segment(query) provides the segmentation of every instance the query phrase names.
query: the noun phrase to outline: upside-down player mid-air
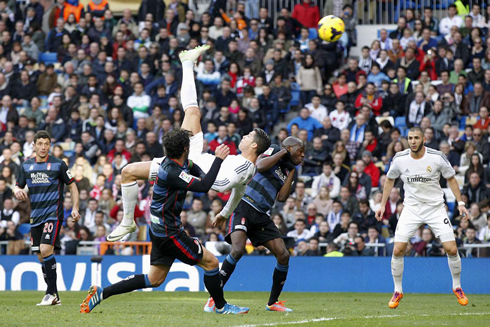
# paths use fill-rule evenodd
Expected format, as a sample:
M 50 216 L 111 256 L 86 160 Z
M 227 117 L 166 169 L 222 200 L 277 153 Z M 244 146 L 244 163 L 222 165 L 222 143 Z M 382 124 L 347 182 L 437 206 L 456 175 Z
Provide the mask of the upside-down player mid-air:
M 230 198 L 218 217 L 228 218 L 239 203 L 245 192 L 246 186 L 256 172 L 255 163 L 259 155 L 269 148 L 271 142 L 269 137 L 261 128 L 255 128 L 253 131 L 243 137 L 239 145 L 241 155 L 230 155 L 224 160 L 212 189 L 221 192 L 232 190 Z M 191 132 L 189 159 L 196 163 L 206 174 L 209 170 L 215 158 L 212 154 L 203 153 L 203 135 L 201 127 L 201 112 L 198 106 L 197 95 L 194 76 L 194 66 L 201 54 L 210 48 L 205 45 L 188 51 L 182 51 L 179 56 L 182 63 L 183 75 L 181 91 L 181 100 L 185 115 L 181 128 Z M 134 212 L 138 197 L 139 190 L 136 180 L 147 180 L 154 181 L 163 158 L 154 158 L 152 162 L 140 162 L 127 165 L 122 171 L 122 193 L 124 217 L 120 224 L 106 239 L 111 242 L 120 240 L 126 235 L 135 231 L 137 227 L 134 221 Z
M 271 251 L 276 258 L 277 262 L 273 275 L 273 282 L 269 300 L 266 306 L 266 310 L 271 311 L 292 312 L 289 308 L 285 307 L 284 301 L 278 301 L 286 280 L 289 265 L 289 253 L 278 229 L 270 218 L 270 211 L 276 200 L 284 203 L 290 195 L 292 186 L 295 167 L 303 162 L 305 146 L 301 140 L 295 137 L 288 137 L 282 142 L 283 150 L 276 145 L 272 145 L 257 161 L 257 173 L 247 186 L 244 196 L 227 223 L 227 242 L 232 244 L 232 251 L 226 258 L 221 268 L 220 275 L 223 287 L 228 281 L 235 269 L 237 263 L 245 252 L 247 237 L 251 240 L 254 246 L 263 245 Z M 213 312 L 215 306 L 213 298 L 209 298 L 204 308 L 204 312 Z M 214 225 L 220 225 L 226 220 L 220 217 L 213 222 Z
M 243 314 L 248 312 L 249 308 L 232 305 L 227 303 L 224 298 L 219 275 L 219 260 L 201 244 L 197 239 L 189 237 L 185 232 L 181 223 L 180 215 L 188 191 L 203 192 L 208 192 L 212 185 L 224 160 L 229 153 L 229 149 L 226 145 L 222 145 L 217 148 L 216 155 L 207 175 L 194 163 L 188 159 L 189 149 L 189 131 L 176 129 L 165 135 L 163 139 L 166 156 L 160 166 L 156 178 L 150 212 L 151 217 L 150 234 L 152 245 L 150 274 L 133 275 L 115 284 L 102 288 L 94 285 L 90 289 L 88 295 L 81 305 L 80 313 L 89 313 L 104 300 L 111 296 L 121 294 L 148 287 L 158 287 L 163 283 L 175 259 L 190 265 L 198 265 L 204 269 L 204 283 L 211 296 L 216 300 L 216 314 Z
M 458 202 L 458 209 L 464 220 L 468 219 L 469 214 L 462 199 L 458 183 L 455 178 L 455 172 L 445 155 L 440 152 L 423 146 L 426 141 L 422 128 L 414 127 L 409 130 L 408 137 L 409 149 L 397 153 L 393 158 L 384 187 L 382 202 L 380 208 L 376 213 L 377 220 L 381 222 L 389 195 L 396 179 L 400 176 L 404 184 L 405 195 L 404 202 L 404 207 L 397 224 L 395 235 L 395 241 L 391 265 L 392 272 L 395 288 L 394 293 L 389 303 L 389 308 L 396 308 L 403 297 L 402 280 L 404 265 L 404 254 L 409 241 L 421 225 L 427 224 L 441 241 L 448 258 L 448 262 L 452 277 L 452 287 L 459 303 L 464 306 L 468 304 L 468 300 L 461 287 L 461 262 L 454 236 L 453 229 L 444 206 L 443 191 L 439 183 L 441 175 L 446 179 Z

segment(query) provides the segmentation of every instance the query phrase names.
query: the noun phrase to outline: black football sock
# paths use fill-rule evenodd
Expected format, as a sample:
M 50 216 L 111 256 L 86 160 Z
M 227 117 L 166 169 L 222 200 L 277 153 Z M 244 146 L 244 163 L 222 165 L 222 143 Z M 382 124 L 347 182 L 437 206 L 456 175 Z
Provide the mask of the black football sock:
M 220 271 L 221 287 L 224 287 L 234 271 L 238 260 L 234 259 L 232 255 L 230 253 L 225 259 L 223 263 Z
M 47 288 L 47 294 L 55 295 L 56 296 L 58 295 L 57 288 L 57 281 L 56 260 L 53 254 L 49 256 L 44 258 L 43 257 L 45 271 L 46 273 L 46 278 L 48 287 Z
M 46 284 L 47 286 L 48 284 L 47 277 L 46 273 L 45 264 L 43 261 L 41 264 L 42 265 L 42 269 L 44 280 Z M 46 287 L 46 291 L 45 294 L 48 294 L 47 289 Z
M 214 270 L 204 271 L 204 283 L 210 295 L 213 299 L 215 303 L 217 309 L 222 309 L 226 303 L 223 293 L 223 289 L 221 286 L 221 282 L 219 274 L 219 268 L 215 268 Z
M 273 278 L 273 282 L 272 286 L 269 300 L 268 304 L 269 306 L 277 302 L 281 293 L 286 280 L 289 266 L 285 266 L 278 263 L 277 263 L 274 271 Z
M 132 275 L 117 283 L 109 286 L 103 289 L 102 297 L 104 300 L 114 295 L 121 294 L 144 288 L 151 287 L 151 284 L 149 280 L 148 275 L 138 274 L 140 275 Z

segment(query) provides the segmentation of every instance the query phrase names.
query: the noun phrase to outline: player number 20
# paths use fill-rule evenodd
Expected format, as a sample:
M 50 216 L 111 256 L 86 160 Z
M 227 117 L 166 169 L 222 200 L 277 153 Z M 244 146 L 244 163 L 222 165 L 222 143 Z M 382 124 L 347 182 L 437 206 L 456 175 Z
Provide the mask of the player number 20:
M 50 233 L 52 232 L 54 227 L 53 223 L 46 223 L 44 226 L 44 231 L 42 232 L 46 233 Z

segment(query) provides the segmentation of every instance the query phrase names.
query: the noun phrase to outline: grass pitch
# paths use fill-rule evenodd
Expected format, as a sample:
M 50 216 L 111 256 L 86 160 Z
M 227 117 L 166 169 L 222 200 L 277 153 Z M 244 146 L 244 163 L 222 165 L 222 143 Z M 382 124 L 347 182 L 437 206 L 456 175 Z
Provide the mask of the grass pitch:
M 283 293 L 280 300 L 288 300 L 287 306 L 293 309 L 293 313 L 268 312 L 264 310 L 269 294 L 264 292 L 224 292 L 229 303 L 250 307 L 250 312 L 245 315 L 222 316 L 203 312 L 203 307 L 207 299 L 207 294 L 202 292 L 198 293 L 178 292 L 171 293 L 159 292 L 136 292 L 112 297 L 100 305 L 89 314 L 79 314 L 79 305 L 86 296 L 87 292 L 64 292 L 60 294 L 62 305 L 55 307 L 36 307 L 45 293 L 43 292 L 2 292 L 0 297 L 1 319 L 1 326 L 153 326 L 182 326 L 186 327 L 203 326 L 297 326 L 442 326 L 490 326 L 490 295 L 469 295 L 469 304 L 465 307 L 460 306 L 453 294 L 426 295 L 422 294 L 406 294 L 398 309 L 389 309 L 387 304 L 392 294 L 340 293 Z

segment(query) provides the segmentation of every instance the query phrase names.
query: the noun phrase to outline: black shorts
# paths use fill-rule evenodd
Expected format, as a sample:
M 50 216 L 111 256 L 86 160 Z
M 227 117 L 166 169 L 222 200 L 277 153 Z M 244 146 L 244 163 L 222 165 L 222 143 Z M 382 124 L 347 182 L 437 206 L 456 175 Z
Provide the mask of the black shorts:
M 150 236 L 152 245 L 150 265 L 164 265 L 171 267 L 175 259 L 177 259 L 189 265 L 196 265 L 202 260 L 203 254 L 203 248 L 198 239 L 190 237 L 183 231 L 174 236 L 168 237 L 159 237 L 153 234 L 150 229 Z
M 59 235 L 63 222 L 59 220 L 51 220 L 44 223 L 34 227 L 31 227 L 31 248 L 33 253 L 40 253 L 40 244 L 48 244 L 54 246 L 54 250 L 60 250 L 61 248 Z
M 263 245 L 267 242 L 274 239 L 281 238 L 282 240 L 282 235 L 269 216 L 258 211 L 254 208 L 244 201 L 241 201 L 230 218 L 228 219 L 227 226 L 227 233 L 225 240 L 231 245 L 231 233 L 238 231 L 244 231 L 255 247 L 256 246 Z

